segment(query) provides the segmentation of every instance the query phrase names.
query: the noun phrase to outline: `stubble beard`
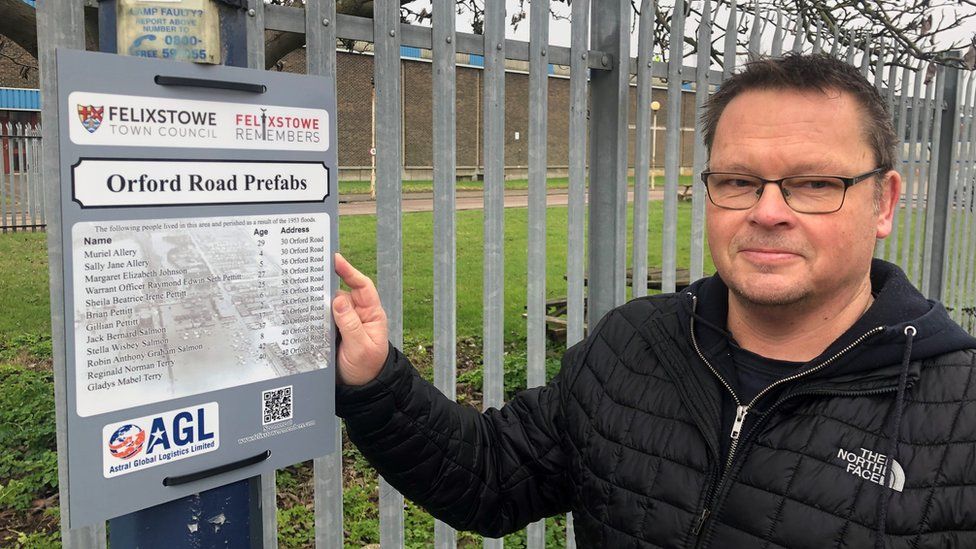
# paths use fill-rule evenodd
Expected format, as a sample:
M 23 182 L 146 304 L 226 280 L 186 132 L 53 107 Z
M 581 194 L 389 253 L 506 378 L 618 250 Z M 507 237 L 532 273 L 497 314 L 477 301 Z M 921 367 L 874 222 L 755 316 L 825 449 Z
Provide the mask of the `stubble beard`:
M 772 292 L 753 289 L 744 287 L 733 280 L 724 280 L 731 294 L 733 294 L 742 305 L 760 308 L 776 308 L 790 306 L 801 306 L 812 299 L 812 292 L 802 286 L 793 286 Z M 773 269 L 763 268 L 759 272 L 771 272 Z
M 811 299 L 813 293 L 811 288 L 799 281 L 792 282 L 785 287 L 773 290 L 761 287 L 750 287 L 750 281 L 739 282 L 735 276 L 722 277 L 730 291 L 744 305 L 760 307 L 778 307 L 799 305 Z M 767 247 L 802 251 L 806 251 L 804 247 L 790 242 L 777 235 L 765 235 L 761 236 L 751 235 L 735 238 L 731 243 L 734 249 L 740 250 L 751 247 Z M 754 265 L 755 274 L 764 275 L 775 274 L 780 267 L 765 265 Z M 753 286 L 760 281 L 753 280 Z M 734 271 L 736 267 L 729 267 Z

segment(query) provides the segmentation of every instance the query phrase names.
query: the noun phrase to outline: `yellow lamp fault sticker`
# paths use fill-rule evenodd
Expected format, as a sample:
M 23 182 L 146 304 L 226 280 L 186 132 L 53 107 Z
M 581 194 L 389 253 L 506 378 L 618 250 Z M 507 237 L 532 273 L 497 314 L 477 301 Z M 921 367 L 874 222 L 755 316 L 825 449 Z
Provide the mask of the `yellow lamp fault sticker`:
M 119 54 L 141 57 L 166 59 L 214 64 L 221 63 L 219 29 L 219 19 L 216 7 L 208 0 L 117 0 L 117 37 Z

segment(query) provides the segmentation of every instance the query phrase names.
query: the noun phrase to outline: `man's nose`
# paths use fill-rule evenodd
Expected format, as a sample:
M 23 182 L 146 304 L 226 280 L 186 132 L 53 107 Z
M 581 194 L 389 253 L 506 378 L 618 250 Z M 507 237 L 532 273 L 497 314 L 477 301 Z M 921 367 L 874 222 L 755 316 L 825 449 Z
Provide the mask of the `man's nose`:
M 749 212 L 749 220 L 757 224 L 771 227 L 784 224 L 791 224 L 795 217 L 795 213 L 786 202 L 783 189 L 777 184 L 770 182 L 764 184 L 758 201 Z

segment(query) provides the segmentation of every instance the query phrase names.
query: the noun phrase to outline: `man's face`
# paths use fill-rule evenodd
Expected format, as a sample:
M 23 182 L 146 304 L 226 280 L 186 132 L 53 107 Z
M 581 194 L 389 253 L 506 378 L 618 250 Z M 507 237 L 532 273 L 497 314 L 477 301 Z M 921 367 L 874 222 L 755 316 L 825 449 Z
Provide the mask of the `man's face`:
M 753 305 L 774 306 L 819 302 L 824 299 L 848 297 L 867 280 L 876 239 L 889 235 L 893 207 L 892 190 L 897 193 L 899 182 L 897 174 L 889 171 L 880 207 L 874 208 L 874 177 L 848 188 L 843 208 L 830 214 L 805 214 L 792 211 L 775 185 L 766 185 L 758 204 L 747 210 L 725 210 L 707 202 L 707 235 L 715 267 L 737 298 Z M 709 165 L 711 171 L 750 174 L 771 180 L 794 175 L 836 175 L 850 177 L 876 169 L 874 156 L 862 133 L 863 121 L 855 99 L 846 93 L 790 90 L 758 90 L 744 92 L 729 103 L 717 123 Z

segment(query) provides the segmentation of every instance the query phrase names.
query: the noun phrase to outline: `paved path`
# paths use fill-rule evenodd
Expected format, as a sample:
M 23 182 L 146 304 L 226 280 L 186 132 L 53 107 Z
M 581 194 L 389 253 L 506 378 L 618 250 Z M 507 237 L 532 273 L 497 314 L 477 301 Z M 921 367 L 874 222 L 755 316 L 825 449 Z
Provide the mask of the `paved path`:
M 340 195 L 339 215 L 376 215 L 376 202 L 370 199 L 368 194 Z M 432 193 L 404 193 L 402 201 L 402 212 L 416 212 L 433 211 L 433 198 Z M 474 190 L 456 191 L 456 210 L 469 210 L 482 209 L 484 205 L 483 192 Z M 528 190 L 510 190 L 505 193 L 504 204 L 505 208 L 525 208 L 528 204 Z M 551 189 L 547 195 L 547 206 L 563 206 L 568 204 L 568 189 Z M 663 189 L 659 187 L 649 193 L 649 200 L 663 200 Z M 633 202 L 633 192 L 628 192 L 628 202 Z

